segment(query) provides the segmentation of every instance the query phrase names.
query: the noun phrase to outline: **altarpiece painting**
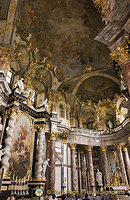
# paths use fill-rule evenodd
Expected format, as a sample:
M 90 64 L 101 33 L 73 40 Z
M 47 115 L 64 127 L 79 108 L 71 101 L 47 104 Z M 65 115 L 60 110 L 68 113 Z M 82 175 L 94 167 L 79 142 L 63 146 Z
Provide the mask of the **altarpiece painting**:
M 29 168 L 31 156 L 32 143 L 32 139 L 31 122 L 29 118 L 25 115 L 21 114 L 16 124 L 16 129 L 15 127 L 13 142 L 12 140 L 13 145 L 11 151 L 11 157 L 9 161 L 10 164 L 9 171 L 14 175 L 21 179 L 22 178 L 26 175 Z

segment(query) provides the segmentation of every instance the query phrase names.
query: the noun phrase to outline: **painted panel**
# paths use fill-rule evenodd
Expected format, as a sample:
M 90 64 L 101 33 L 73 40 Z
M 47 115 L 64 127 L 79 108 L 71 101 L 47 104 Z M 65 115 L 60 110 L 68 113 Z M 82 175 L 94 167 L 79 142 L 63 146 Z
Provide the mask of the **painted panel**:
M 23 178 L 26 174 L 29 168 L 31 155 L 32 143 L 32 139 L 31 124 L 30 119 L 26 116 L 22 114 L 19 118 L 16 124 L 16 126 L 14 132 L 13 146 L 11 150 L 11 157 L 9 161 L 10 164 L 9 171 L 13 174 L 19 178 Z

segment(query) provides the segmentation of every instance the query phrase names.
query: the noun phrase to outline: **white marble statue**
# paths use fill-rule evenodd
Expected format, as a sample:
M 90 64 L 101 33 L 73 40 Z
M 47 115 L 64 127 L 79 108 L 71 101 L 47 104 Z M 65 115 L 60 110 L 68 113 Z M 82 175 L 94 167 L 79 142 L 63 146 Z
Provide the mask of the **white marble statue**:
M 102 182 L 102 173 L 98 170 L 100 169 L 97 169 L 96 178 L 96 180 L 98 184 L 98 186 L 102 186 L 103 185 Z
M 1 149 L 2 147 L 2 145 L 0 145 L 0 162 L 1 160 L 2 155 L 6 154 L 5 153 L 3 149 Z
M 21 94 L 22 93 L 24 93 L 24 85 L 23 80 L 25 79 L 22 78 L 19 80 L 18 81 L 15 85 L 16 90 L 15 91 Z
M 49 158 L 43 162 L 42 167 L 42 178 L 45 179 L 45 175 L 47 167 L 48 165 L 50 168 L 49 163 L 50 159 Z

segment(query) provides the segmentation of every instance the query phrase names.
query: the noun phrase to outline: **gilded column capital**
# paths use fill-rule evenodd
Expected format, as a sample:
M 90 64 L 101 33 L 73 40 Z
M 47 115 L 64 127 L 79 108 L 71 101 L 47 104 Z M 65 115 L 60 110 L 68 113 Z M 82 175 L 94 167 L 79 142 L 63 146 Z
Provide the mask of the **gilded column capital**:
M 128 151 L 127 148 L 126 144 L 124 147 L 123 145 L 123 150 L 124 152 Z
M 88 152 L 91 151 L 92 151 L 93 146 L 89 145 L 88 145 L 85 147 Z
M 74 143 L 70 143 L 70 146 L 71 150 L 75 150 L 76 146 L 76 144 Z
M 39 125 L 38 126 L 40 132 L 41 132 L 45 130 L 46 126 L 46 124 L 41 124 Z
M 50 135 L 50 140 L 51 140 L 55 141 L 59 134 L 58 132 L 51 132 Z
M 80 154 L 84 154 L 84 149 L 81 149 L 79 150 Z
M 50 142 L 50 135 L 47 135 L 46 138 L 46 142 Z
M 121 150 L 123 145 L 124 144 L 117 144 L 116 147 L 117 150 Z
M 106 152 L 107 148 L 107 146 L 103 145 L 101 146 L 100 147 L 100 151 L 102 152 Z
M 60 138 L 62 139 L 62 143 L 65 144 L 67 144 L 67 138 Z
M 70 131 L 68 130 L 63 130 L 61 131 L 60 131 L 59 135 L 64 145 L 65 144 L 67 143 L 67 139 L 69 135 Z
M 18 117 L 20 113 L 20 111 L 14 108 L 13 108 L 9 110 L 8 115 L 10 112 L 10 117 L 16 117 L 17 116 Z

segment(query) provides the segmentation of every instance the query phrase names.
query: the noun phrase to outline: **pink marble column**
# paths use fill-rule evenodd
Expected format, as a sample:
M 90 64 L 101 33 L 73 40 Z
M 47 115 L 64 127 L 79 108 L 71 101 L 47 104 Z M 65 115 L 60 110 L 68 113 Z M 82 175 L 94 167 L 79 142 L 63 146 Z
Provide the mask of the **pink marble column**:
M 71 150 L 71 179 L 72 187 L 72 191 L 77 191 L 78 188 L 77 185 L 78 187 L 77 176 L 76 161 L 75 160 L 75 152 L 76 144 L 72 144 L 71 142 L 70 146 Z
M 125 166 L 123 158 L 122 149 L 122 145 L 120 144 L 116 146 L 117 150 L 118 160 L 119 158 L 119 163 L 120 171 L 122 176 L 122 180 L 125 185 L 128 185 L 128 182 L 126 173 Z
M 87 159 L 88 163 L 87 161 L 88 165 L 89 177 L 89 182 L 91 188 L 92 186 L 94 191 L 95 189 L 95 182 L 94 169 L 93 165 L 92 150 L 92 146 L 88 145 L 86 148 L 87 152 Z
M 102 162 L 104 163 L 102 163 L 104 174 L 105 185 L 108 186 L 110 185 L 110 177 L 109 173 L 108 162 L 106 150 L 106 146 L 100 146 L 101 155 L 102 157 Z
M 56 133 L 51 133 L 50 142 L 50 153 L 51 157 L 50 158 L 50 162 L 51 168 L 50 169 L 51 173 L 50 182 L 52 195 L 54 193 L 55 189 L 55 147 Z
M 127 173 L 129 181 L 130 181 L 130 161 L 128 151 L 127 146 L 124 146 L 123 149 L 124 155 L 124 159 Z
M 81 177 L 82 189 L 86 189 L 86 169 L 84 157 L 84 152 L 82 149 L 80 152 L 80 158 L 81 172 Z

